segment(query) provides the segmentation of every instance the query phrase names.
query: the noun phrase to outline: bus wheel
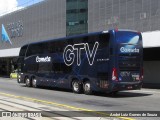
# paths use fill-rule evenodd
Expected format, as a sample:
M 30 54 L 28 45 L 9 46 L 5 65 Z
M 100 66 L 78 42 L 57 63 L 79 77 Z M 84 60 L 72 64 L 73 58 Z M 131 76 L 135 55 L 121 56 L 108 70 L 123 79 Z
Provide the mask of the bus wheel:
M 78 81 L 79 80 L 73 80 L 72 85 L 72 89 L 74 93 L 81 93 L 81 86 Z
M 92 94 L 91 85 L 89 81 L 86 81 L 83 86 L 84 93 L 87 95 L 88 95 Z
M 37 81 L 34 77 L 32 80 L 32 85 L 35 89 L 37 86 Z
M 27 76 L 25 82 L 27 87 L 31 87 L 31 82 L 29 78 Z

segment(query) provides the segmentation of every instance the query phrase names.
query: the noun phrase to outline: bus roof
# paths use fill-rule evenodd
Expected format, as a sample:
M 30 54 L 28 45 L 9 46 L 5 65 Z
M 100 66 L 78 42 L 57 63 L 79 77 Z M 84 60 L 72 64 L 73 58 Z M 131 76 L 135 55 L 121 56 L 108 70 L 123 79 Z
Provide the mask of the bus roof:
M 43 43 L 53 41 L 58 41 L 66 39 L 70 39 L 78 37 L 83 37 L 87 36 L 94 35 L 102 34 L 109 33 L 109 31 L 124 31 L 137 32 L 137 31 L 126 29 L 113 29 L 109 30 L 97 32 L 86 33 L 77 35 L 68 36 L 64 37 L 56 38 L 45 40 L 43 40 L 39 41 L 26 44 L 21 47 L 28 45 L 33 44 Z

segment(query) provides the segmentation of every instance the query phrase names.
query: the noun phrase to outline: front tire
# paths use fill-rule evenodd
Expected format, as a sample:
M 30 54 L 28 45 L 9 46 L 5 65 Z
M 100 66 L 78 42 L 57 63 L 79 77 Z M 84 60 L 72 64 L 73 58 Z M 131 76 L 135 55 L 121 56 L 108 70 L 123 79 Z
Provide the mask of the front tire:
M 72 89 L 74 93 L 81 93 L 82 89 L 80 84 L 79 84 L 78 80 L 74 80 L 72 83 Z
M 87 95 L 91 95 L 92 93 L 91 87 L 91 83 L 88 81 L 84 83 L 83 88 L 85 94 Z

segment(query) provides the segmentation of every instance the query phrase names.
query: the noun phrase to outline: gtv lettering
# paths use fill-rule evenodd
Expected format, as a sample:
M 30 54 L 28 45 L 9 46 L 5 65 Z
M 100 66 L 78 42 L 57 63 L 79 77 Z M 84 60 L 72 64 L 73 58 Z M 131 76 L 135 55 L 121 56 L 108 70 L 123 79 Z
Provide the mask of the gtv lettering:
M 89 45 L 88 43 L 83 43 L 71 45 L 67 45 L 64 50 L 63 57 L 64 61 L 67 66 L 71 66 L 74 62 L 76 56 L 77 58 L 77 65 L 80 66 L 81 62 L 81 51 L 84 50 L 85 50 L 86 55 L 90 66 L 92 66 L 94 62 L 95 55 L 96 55 L 99 44 L 100 43 L 96 42 L 95 43 L 92 50 L 90 50 Z M 75 52 L 76 50 L 76 54 L 75 56 Z

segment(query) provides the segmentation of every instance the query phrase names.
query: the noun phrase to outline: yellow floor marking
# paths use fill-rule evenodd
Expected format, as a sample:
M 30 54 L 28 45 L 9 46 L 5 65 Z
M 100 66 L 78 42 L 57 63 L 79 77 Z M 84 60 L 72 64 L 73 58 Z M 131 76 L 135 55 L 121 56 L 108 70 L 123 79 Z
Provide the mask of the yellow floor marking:
M 57 106 L 71 109 L 76 110 L 82 111 L 91 112 L 101 115 L 103 115 L 105 117 L 110 117 L 109 114 L 101 112 L 98 112 L 93 110 L 82 108 L 80 108 L 68 105 L 56 103 L 57 102 L 53 102 L 42 100 L 37 99 L 28 97 L 14 95 L 6 93 L 4 93 L 0 92 L 0 95 L 2 95 L 15 98 L 20 98 L 20 99 L 32 101 L 41 103 L 54 105 Z M 134 120 L 136 119 L 125 117 L 115 117 L 118 118 L 125 120 Z

